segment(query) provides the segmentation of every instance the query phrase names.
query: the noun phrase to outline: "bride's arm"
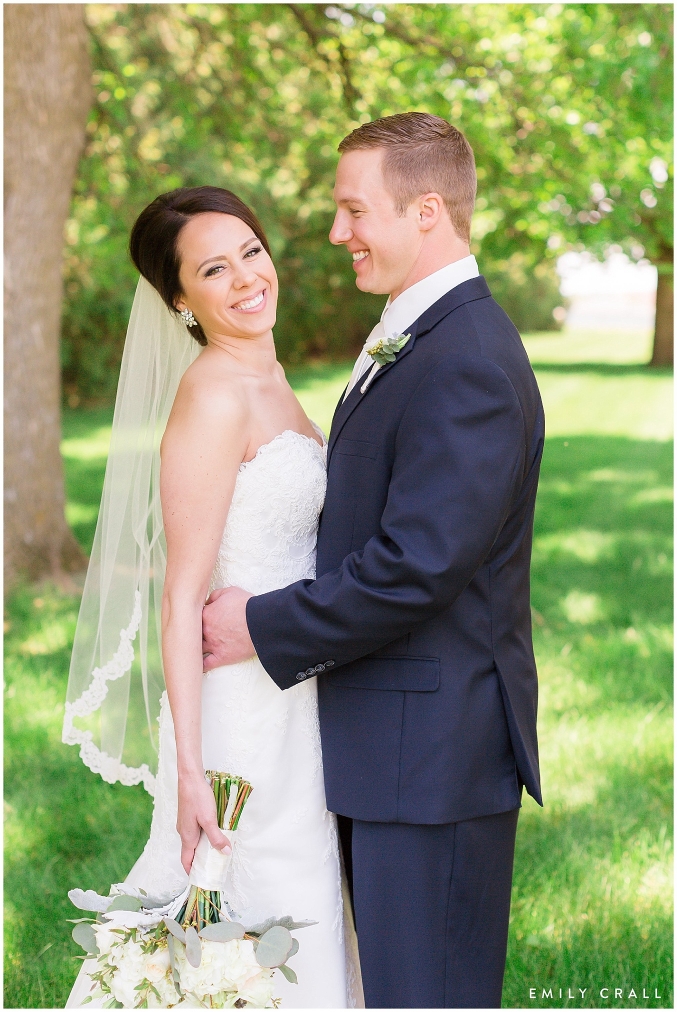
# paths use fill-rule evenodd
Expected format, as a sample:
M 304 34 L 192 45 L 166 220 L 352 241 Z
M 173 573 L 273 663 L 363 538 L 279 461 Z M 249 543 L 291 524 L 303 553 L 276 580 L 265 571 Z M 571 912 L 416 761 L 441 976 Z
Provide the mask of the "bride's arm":
M 228 842 L 217 826 L 214 796 L 205 780 L 202 756 L 201 705 L 203 670 L 201 616 L 236 481 L 238 468 L 245 455 L 249 438 L 246 406 L 236 391 L 224 394 L 223 383 L 212 382 L 204 369 L 185 377 L 180 386 L 162 442 L 160 488 L 167 553 L 167 562 L 162 607 L 162 651 L 165 678 L 175 731 L 178 766 L 178 829 L 182 842 L 181 864 L 189 872 L 202 826 L 213 846 L 221 848 Z

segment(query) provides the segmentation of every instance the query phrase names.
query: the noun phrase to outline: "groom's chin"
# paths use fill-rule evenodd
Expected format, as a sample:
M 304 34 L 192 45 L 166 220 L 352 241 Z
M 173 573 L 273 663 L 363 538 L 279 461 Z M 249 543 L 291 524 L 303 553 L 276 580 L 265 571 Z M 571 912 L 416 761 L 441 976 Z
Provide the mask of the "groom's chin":
M 369 278 L 364 278 L 356 277 L 355 281 L 356 285 L 360 291 L 367 293 L 379 295 L 388 295 L 389 293 L 388 289 L 374 280 Z

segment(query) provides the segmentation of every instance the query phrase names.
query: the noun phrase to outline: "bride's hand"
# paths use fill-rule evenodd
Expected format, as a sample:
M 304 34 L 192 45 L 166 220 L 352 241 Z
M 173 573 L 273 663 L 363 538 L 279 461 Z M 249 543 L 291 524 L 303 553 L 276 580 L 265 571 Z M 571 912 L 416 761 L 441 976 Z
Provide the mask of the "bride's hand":
M 189 874 L 200 837 L 200 829 L 204 829 L 210 843 L 215 849 L 230 852 L 231 846 L 227 838 L 218 827 L 214 795 L 210 786 L 202 775 L 197 777 L 179 776 L 177 829 L 182 841 L 181 862 L 186 872 Z

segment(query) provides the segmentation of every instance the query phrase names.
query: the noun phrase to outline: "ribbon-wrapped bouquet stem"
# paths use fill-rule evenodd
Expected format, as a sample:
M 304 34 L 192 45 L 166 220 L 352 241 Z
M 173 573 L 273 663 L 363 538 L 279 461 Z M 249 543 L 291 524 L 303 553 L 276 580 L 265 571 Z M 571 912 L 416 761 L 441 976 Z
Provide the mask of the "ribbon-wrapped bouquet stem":
M 96 959 L 96 968 L 87 970 L 92 982 L 91 993 L 82 1004 L 103 997 L 105 1008 L 213 1008 L 278 1007 L 280 1000 L 273 997 L 276 968 L 293 984 L 297 976 L 287 962 L 300 946 L 290 932 L 317 922 L 293 920 L 292 916 L 270 917 L 265 922 L 247 927 L 235 920 L 224 894 L 231 855 L 213 849 L 202 831 L 191 870 L 188 888 L 168 903 L 152 899 L 141 890 L 122 891 L 124 887 L 112 887 L 110 897 L 78 889 L 69 892 L 70 901 L 79 909 L 97 913 L 96 919 L 89 917 L 74 919 L 73 938 L 88 953 L 83 959 Z M 234 847 L 238 825 L 252 786 L 240 777 L 208 770 L 206 776 L 214 791 L 219 826 Z

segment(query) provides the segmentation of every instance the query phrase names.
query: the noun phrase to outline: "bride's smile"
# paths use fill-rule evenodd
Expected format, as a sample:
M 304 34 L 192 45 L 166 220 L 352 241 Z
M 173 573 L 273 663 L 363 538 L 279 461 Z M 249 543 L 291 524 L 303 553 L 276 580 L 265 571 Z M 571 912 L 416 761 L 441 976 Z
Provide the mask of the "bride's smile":
M 251 313 L 255 312 L 259 312 L 265 309 L 266 295 L 266 290 L 262 290 L 256 295 L 251 298 L 243 300 L 235 304 L 231 307 L 239 312 L 247 312 Z

